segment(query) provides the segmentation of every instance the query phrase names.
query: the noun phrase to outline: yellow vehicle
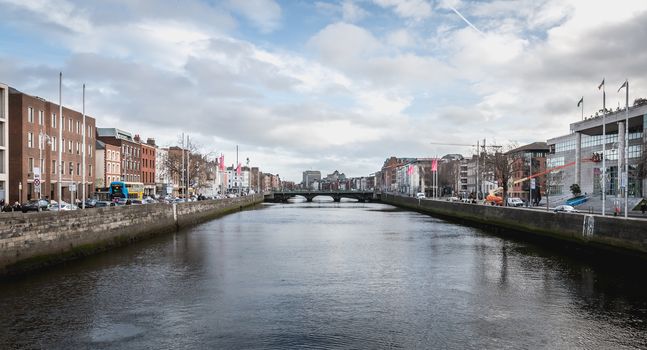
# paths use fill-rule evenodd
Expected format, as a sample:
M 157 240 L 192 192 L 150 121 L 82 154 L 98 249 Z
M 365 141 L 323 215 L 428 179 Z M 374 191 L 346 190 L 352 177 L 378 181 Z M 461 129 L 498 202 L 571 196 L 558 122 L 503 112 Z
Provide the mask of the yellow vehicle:
M 131 199 L 136 199 L 141 200 L 143 199 L 144 191 L 144 185 L 143 183 L 135 182 L 125 182 L 125 185 L 128 191 L 128 198 Z

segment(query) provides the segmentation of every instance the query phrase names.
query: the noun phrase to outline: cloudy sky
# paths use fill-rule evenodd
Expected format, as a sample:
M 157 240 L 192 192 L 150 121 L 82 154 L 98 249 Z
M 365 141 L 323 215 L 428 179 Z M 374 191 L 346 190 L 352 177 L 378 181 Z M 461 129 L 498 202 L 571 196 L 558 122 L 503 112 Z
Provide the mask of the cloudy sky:
M 240 146 L 240 159 L 250 158 L 250 164 L 281 175 L 283 179 L 300 181 L 302 170 L 315 169 L 327 174 L 337 169 L 351 176 L 367 175 L 379 169 L 386 156 L 426 157 L 448 153 L 470 153 L 470 147 L 436 145 L 432 143 L 474 144 L 478 138 L 499 144 L 534 142 L 569 133 L 569 124 L 581 118 L 576 103 L 583 96 L 586 116 L 601 108 L 601 96 L 596 86 L 606 77 L 609 106 L 617 107 L 624 96 L 615 92 L 626 77 L 631 81 L 630 99 L 647 96 L 647 1 L 531 0 L 508 1 L 420 0 L 227 0 L 223 1 L 173 0 L 0 0 L 0 80 L 22 91 L 54 101 L 58 99 L 58 71 L 64 72 L 64 104 L 73 108 L 81 107 L 81 84 L 87 83 L 86 108 L 100 127 L 117 127 L 155 139 L 162 146 L 175 144 L 184 131 L 206 152 L 224 153 L 228 164 L 235 162 L 235 146 Z

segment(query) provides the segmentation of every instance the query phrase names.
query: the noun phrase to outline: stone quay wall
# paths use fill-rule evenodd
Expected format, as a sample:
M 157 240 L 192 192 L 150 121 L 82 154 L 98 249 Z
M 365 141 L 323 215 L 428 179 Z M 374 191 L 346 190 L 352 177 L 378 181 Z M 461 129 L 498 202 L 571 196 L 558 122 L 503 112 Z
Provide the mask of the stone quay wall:
M 513 235 L 522 235 L 518 237 L 525 238 L 523 235 L 530 234 L 572 242 L 593 248 L 598 248 L 636 257 L 647 259 L 647 221 L 640 219 L 570 213 L 556 213 L 544 210 L 478 205 L 459 202 L 428 200 L 385 194 L 381 194 L 381 202 L 450 219 L 504 231 Z
M 174 232 L 181 228 L 188 227 L 243 208 L 263 202 L 263 194 L 237 198 L 170 204 L 160 203 L 154 204 L 110 207 L 71 211 L 30 213 L 0 213 L 0 276 L 17 274 L 65 261 L 92 254 L 160 234 Z

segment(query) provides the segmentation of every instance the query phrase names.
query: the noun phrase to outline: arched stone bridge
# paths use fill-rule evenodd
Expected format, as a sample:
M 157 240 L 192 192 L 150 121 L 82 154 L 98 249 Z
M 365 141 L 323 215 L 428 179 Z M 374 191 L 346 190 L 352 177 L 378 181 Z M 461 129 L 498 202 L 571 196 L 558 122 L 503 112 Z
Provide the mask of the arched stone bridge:
M 265 195 L 265 201 L 270 202 L 287 202 L 288 199 L 297 196 L 304 196 L 308 202 L 312 201 L 314 197 L 321 196 L 327 196 L 332 197 L 335 202 L 339 202 L 343 198 L 356 199 L 360 202 L 366 202 L 379 201 L 379 195 L 371 191 L 336 190 L 330 191 L 306 190 L 301 191 L 275 191 Z

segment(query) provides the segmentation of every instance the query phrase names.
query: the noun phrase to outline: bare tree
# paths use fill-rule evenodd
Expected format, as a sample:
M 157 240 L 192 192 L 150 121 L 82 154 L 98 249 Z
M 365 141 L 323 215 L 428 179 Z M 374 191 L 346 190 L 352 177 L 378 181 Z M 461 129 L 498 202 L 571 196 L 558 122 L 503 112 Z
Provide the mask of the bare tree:
M 199 145 L 193 143 L 189 143 L 182 146 L 175 146 L 169 147 L 168 155 L 164 160 L 164 166 L 169 176 L 179 182 L 179 186 L 190 186 L 196 189 L 201 189 L 208 186 L 208 180 L 213 179 L 213 175 L 215 171 L 215 161 L 209 159 L 213 152 L 205 154 L 200 151 Z
M 484 173 L 489 173 L 496 182 L 502 189 L 503 204 L 507 200 L 510 182 L 520 162 L 523 164 L 523 153 L 509 152 L 517 147 L 517 144 L 512 143 L 504 147 L 504 151 L 497 148 L 493 153 L 488 153 L 486 149 L 482 154 L 484 169 Z

